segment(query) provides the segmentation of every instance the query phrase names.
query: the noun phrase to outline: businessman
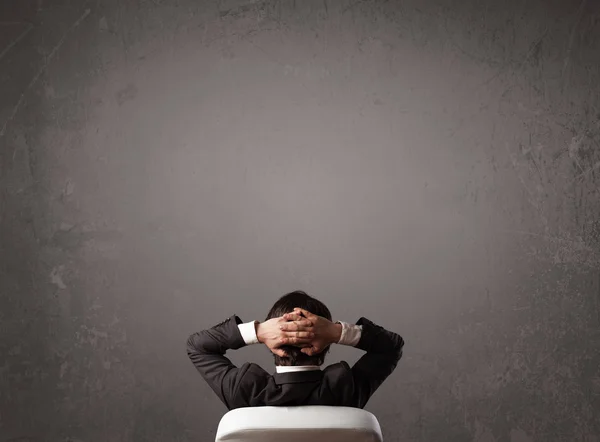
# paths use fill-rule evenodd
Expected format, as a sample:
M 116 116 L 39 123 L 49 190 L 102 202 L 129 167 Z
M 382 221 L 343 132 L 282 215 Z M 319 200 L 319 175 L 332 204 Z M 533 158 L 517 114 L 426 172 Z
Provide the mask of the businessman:
M 354 324 L 338 321 L 333 323 L 330 311 L 322 302 L 300 290 L 283 295 L 273 306 L 264 322 L 252 321 L 245 324 L 236 314 L 209 329 L 192 334 L 187 341 L 187 354 L 198 371 L 229 410 L 245 407 L 267 406 L 329 405 L 363 408 L 374 393 L 396 367 L 402 355 L 404 342 L 402 337 L 362 317 Z M 227 351 L 258 343 L 266 345 L 273 354 L 277 373 L 271 374 L 255 363 L 245 363 L 238 368 L 224 355 Z M 321 368 L 330 347 L 334 343 L 355 347 L 366 352 L 352 367 L 344 361 Z

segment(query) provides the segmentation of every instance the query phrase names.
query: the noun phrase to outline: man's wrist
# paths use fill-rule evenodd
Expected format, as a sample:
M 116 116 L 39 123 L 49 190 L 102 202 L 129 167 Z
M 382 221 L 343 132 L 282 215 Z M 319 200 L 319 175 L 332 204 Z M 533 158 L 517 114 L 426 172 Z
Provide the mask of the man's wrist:
M 332 338 L 331 336 L 332 343 L 339 343 L 340 340 L 342 335 L 343 327 L 341 323 L 338 322 L 334 322 L 332 328 Z
M 264 343 L 264 342 L 261 335 L 262 327 L 261 329 L 261 325 L 264 324 L 258 321 L 255 321 L 255 325 L 254 323 L 256 335 L 258 343 Z
M 358 325 L 354 325 L 341 321 L 336 322 L 341 325 L 341 337 L 337 343 L 341 345 L 353 346 L 353 347 L 357 346 L 362 336 L 362 326 Z

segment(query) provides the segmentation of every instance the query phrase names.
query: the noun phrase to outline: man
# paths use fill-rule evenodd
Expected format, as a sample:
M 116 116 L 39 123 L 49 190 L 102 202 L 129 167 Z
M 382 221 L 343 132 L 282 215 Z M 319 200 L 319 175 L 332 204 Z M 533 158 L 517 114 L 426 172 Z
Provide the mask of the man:
M 210 329 L 191 334 L 187 342 L 187 353 L 198 371 L 229 410 L 242 407 L 263 406 L 330 405 L 363 408 L 376 390 L 393 371 L 401 358 L 404 344 L 402 337 L 381 327 L 362 317 L 353 325 L 340 321 L 332 322 L 332 315 L 323 303 L 301 291 L 295 291 L 283 296 L 272 307 L 265 322 L 255 321 L 243 324 L 239 317 L 234 315 Z M 276 372 L 273 376 L 255 363 L 246 363 L 237 368 L 225 355 L 226 351 L 257 343 L 264 343 L 274 354 Z M 332 343 L 353 346 L 366 352 L 352 367 L 344 361 L 320 369 Z

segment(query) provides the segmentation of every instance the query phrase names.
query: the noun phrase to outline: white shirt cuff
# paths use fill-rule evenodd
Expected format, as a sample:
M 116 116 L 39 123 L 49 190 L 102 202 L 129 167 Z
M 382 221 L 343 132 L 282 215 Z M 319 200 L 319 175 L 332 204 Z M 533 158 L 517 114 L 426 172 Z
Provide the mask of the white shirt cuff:
M 337 344 L 351 346 L 356 346 L 360 340 L 362 333 L 362 326 L 361 326 L 340 321 L 336 321 L 342 325 L 342 331 L 340 339 Z
M 240 324 L 239 323 L 238 327 L 244 341 L 246 345 L 257 344 L 259 343 L 256 333 L 255 323 L 258 321 L 254 321 L 246 323 Z

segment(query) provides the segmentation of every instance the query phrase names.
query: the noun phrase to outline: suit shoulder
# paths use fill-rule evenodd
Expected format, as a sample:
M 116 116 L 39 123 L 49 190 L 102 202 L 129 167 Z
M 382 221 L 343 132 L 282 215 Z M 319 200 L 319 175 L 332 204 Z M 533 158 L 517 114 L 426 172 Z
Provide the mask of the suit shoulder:
M 324 370 L 324 384 L 334 398 L 334 404 L 342 406 L 350 406 L 353 393 L 355 388 L 351 368 L 347 362 L 341 360 L 341 362 L 327 366 Z
M 347 376 L 351 376 L 351 368 L 346 361 L 342 361 L 328 366 L 323 370 L 324 378 L 328 379 L 329 382 L 334 383 L 340 380 L 344 380 Z
M 238 378 L 248 377 L 249 376 L 254 377 L 258 377 L 271 376 L 259 365 L 254 363 L 246 362 L 239 366 L 238 371 Z
M 273 377 L 260 366 L 253 363 L 244 363 L 240 368 L 238 376 L 239 378 L 238 388 L 236 394 L 236 400 L 242 404 L 244 404 L 239 406 L 252 406 L 261 401 Z
M 253 374 L 260 375 L 265 375 L 270 376 L 270 374 L 263 369 L 260 365 L 253 363 L 248 363 L 248 362 L 243 364 L 243 366 L 247 366 L 247 368 L 248 372 Z
M 272 379 L 272 375 L 265 371 L 260 365 L 253 363 L 245 363 L 239 367 L 238 377 L 241 388 L 246 390 L 250 387 L 253 391 L 259 388 L 264 388 L 268 384 L 270 379 Z

